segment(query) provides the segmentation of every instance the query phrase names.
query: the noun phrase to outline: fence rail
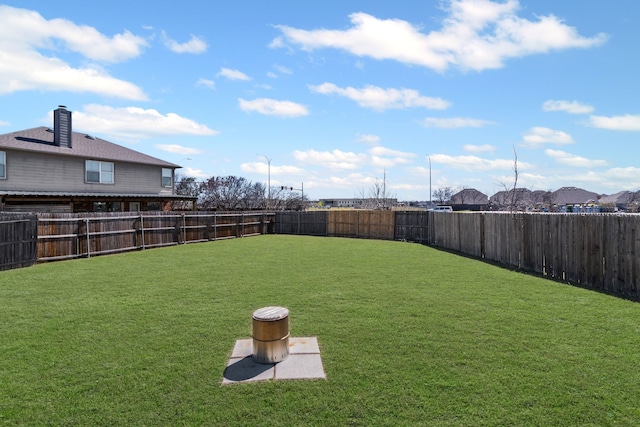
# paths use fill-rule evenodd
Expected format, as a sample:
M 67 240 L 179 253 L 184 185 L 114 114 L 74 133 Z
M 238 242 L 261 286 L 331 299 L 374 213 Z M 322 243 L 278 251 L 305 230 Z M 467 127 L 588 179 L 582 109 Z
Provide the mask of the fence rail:
M 136 215 L 118 213 L 106 214 L 38 214 L 37 253 L 38 261 L 51 261 L 99 255 L 140 249 L 257 235 L 273 231 L 273 213 L 157 213 L 145 212 Z

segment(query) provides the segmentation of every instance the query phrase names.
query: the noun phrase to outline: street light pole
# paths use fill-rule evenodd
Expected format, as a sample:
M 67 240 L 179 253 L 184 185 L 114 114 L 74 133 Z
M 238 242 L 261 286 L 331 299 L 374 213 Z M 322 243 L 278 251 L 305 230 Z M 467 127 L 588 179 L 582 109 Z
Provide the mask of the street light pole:
M 429 166 L 429 208 L 432 208 L 432 198 L 431 177 L 432 179 L 431 170 L 431 161 L 430 156 L 428 156 Z
M 268 166 L 268 191 L 267 206 L 267 210 L 269 210 L 270 206 L 271 193 L 270 176 L 270 168 L 271 158 L 269 158 L 265 155 L 261 155 L 267 160 Z

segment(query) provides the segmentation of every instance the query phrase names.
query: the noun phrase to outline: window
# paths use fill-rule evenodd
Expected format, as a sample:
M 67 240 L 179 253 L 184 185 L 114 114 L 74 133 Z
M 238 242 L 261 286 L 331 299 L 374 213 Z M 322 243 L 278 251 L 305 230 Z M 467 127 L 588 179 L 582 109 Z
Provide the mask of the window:
M 114 184 L 114 164 L 110 162 L 103 162 L 90 160 L 86 160 L 86 182 L 93 183 Z
M 172 169 L 168 168 L 163 168 L 162 171 L 162 186 L 165 187 L 172 187 L 173 183 L 172 177 L 173 177 Z
M 5 179 L 6 177 L 6 154 L 4 151 L 0 151 L 0 179 Z

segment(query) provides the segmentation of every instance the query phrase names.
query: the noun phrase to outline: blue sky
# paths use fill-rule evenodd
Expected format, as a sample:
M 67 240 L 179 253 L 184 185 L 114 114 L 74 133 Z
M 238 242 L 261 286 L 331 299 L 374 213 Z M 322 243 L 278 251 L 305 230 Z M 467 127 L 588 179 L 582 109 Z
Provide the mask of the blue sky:
M 518 186 L 540 191 L 574 186 L 605 194 L 640 189 L 640 157 L 637 143 L 640 135 L 640 2 L 633 0 L 546 0 L 294 1 L 174 2 L 154 0 L 94 2 L 21 0 L 0 2 L 0 134 L 52 123 L 52 110 L 63 104 L 73 111 L 73 128 L 183 166 L 182 174 L 199 178 L 234 175 L 267 184 L 269 161 L 272 186 L 302 186 L 310 199 L 360 196 L 385 179 L 388 194 L 402 200 L 428 200 L 430 187 L 475 188 L 489 195 L 513 185 L 515 155 L 518 163 Z

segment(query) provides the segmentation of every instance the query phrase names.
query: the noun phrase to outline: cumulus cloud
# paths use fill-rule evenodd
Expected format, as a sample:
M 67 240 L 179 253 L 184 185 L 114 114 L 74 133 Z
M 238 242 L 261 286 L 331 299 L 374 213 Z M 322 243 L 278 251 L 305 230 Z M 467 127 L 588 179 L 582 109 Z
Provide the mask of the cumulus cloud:
M 156 110 L 133 107 L 115 108 L 103 105 L 92 104 L 83 106 L 83 111 L 74 111 L 74 128 L 83 129 L 89 133 L 97 133 L 110 135 L 119 138 L 130 140 L 136 140 L 165 135 L 182 135 L 205 136 L 215 135 L 220 132 L 211 129 L 204 125 L 172 113 L 162 114 Z
M 313 92 L 324 94 L 335 94 L 346 97 L 358 103 L 360 106 L 377 110 L 398 109 L 420 107 L 440 110 L 448 108 L 450 103 L 440 98 L 436 98 L 421 96 L 418 91 L 410 89 L 385 89 L 374 86 L 367 86 L 361 89 L 351 87 L 341 88 L 334 84 L 330 83 L 324 83 L 320 85 L 309 85 L 309 89 Z
M 493 123 L 485 120 L 459 117 L 455 118 L 435 118 L 431 117 L 427 118 L 423 121 L 423 126 L 430 128 L 464 128 L 471 127 L 478 128 Z
M 352 26 L 345 30 L 334 30 L 326 29 L 306 30 L 284 25 L 275 26 L 282 33 L 271 42 L 270 47 L 276 48 L 296 46 L 305 51 L 312 51 L 316 49 L 331 48 L 343 50 L 359 57 L 368 57 L 380 60 L 392 60 L 433 69 L 442 72 L 451 67 L 478 71 L 502 67 L 507 59 L 571 48 L 587 48 L 600 45 L 608 39 L 606 34 L 598 34 L 591 38 L 581 36 L 575 28 L 567 25 L 555 15 L 539 16 L 533 21 L 517 16 L 520 6 L 518 0 L 510 0 L 500 3 L 488 0 L 450 0 L 445 10 L 447 14 L 441 24 L 441 28 L 425 33 L 421 28 L 401 19 L 380 19 L 362 12 L 349 15 Z
M 543 103 L 542 109 L 547 112 L 554 111 L 564 111 L 571 114 L 588 114 L 594 111 L 594 107 L 586 104 L 583 104 L 577 101 L 553 100 L 548 100 Z
M 513 159 L 487 159 L 476 156 L 466 155 L 468 156 L 453 156 L 442 154 L 435 154 L 430 156 L 432 162 L 435 163 L 445 164 L 449 167 L 471 171 L 507 170 L 511 170 L 513 167 Z M 518 161 L 518 167 L 520 170 L 534 167 L 528 163 Z
M 309 115 L 309 113 L 306 107 L 297 103 L 289 101 L 282 101 L 265 98 L 261 98 L 249 101 L 239 98 L 239 103 L 240 109 L 246 112 L 250 112 L 254 111 L 264 115 L 279 116 L 279 117 L 292 118 Z
M 463 147 L 464 150 L 470 152 L 476 153 L 485 152 L 491 152 L 495 150 L 497 148 L 494 146 L 489 144 L 479 145 L 465 144 Z
M 280 65 L 273 65 L 274 69 L 275 69 L 282 74 L 286 74 L 288 75 L 293 74 L 293 71 L 287 67 Z
M 293 155 L 296 160 L 302 163 L 323 166 L 330 169 L 347 170 L 356 169 L 360 167 L 362 163 L 367 162 L 368 158 L 367 154 L 349 152 L 345 152 L 340 150 L 326 151 L 318 151 L 311 149 L 312 150 L 302 151 L 297 150 L 293 152 Z
M 527 148 L 537 148 L 545 144 L 555 144 L 559 145 L 572 144 L 574 143 L 573 138 L 568 134 L 564 132 L 544 127 L 532 127 L 523 137 L 523 142 L 521 145 Z
M 370 145 L 377 145 L 380 141 L 380 137 L 376 135 L 366 134 L 358 134 L 356 137 L 356 141 Z
M 630 131 L 640 131 L 640 115 L 635 115 L 628 114 L 621 116 L 613 116 L 609 117 L 605 116 L 590 116 L 587 125 L 592 127 L 611 130 Z
M 552 158 L 558 163 L 569 166 L 578 167 L 587 167 L 585 168 L 607 166 L 608 162 L 604 160 L 592 160 L 562 151 L 548 149 L 544 151 L 546 155 Z
M 190 155 L 201 154 L 205 151 L 199 149 L 191 148 L 175 144 L 168 145 L 166 144 L 157 144 L 153 146 L 160 150 L 175 154 Z
M 404 152 L 380 146 L 377 146 L 367 150 L 371 157 L 370 162 L 373 166 L 389 168 L 399 165 L 412 163 L 412 159 L 416 157 L 415 153 Z
M 190 167 L 186 167 L 185 169 L 184 167 L 184 172 L 180 172 L 178 173 L 185 175 L 183 176 L 198 178 L 208 178 L 211 176 L 204 172 L 200 169 Z
M 203 86 L 213 90 L 217 89 L 216 88 L 215 81 L 203 78 L 201 78 L 197 81 L 197 85 L 199 86 Z
M 0 83 L 0 95 L 25 90 L 89 92 L 107 96 L 133 100 L 146 100 L 147 97 L 141 88 L 129 82 L 112 77 L 100 66 L 91 62 L 114 63 L 125 61 L 140 55 L 147 42 L 142 38 L 134 35 L 126 30 L 111 37 L 102 34 L 92 27 L 77 24 L 64 19 L 46 19 L 36 12 L 29 10 L 0 5 Z M 87 64 L 81 67 L 74 67 L 58 57 L 57 52 L 61 49 L 80 56 L 80 61 Z
M 206 52 L 207 48 L 207 44 L 200 38 L 196 36 L 192 35 L 189 41 L 183 43 L 179 43 L 176 41 L 168 37 L 164 31 L 162 33 L 165 46 L 170 50 L 175 53 L 179 53 L 180 54 L 185 53 L 198 54 Z
M 225 77 L 226 78 L 230 80 L 233 80 L 248 81 L 252 79 L 249 76 L 242 72 L 238 70 L 226 68 L 221 68 L 220 72 L 218 72 L 217 76 Z
M 295 175 L 300 174 L 304 172 L 304 170 L 296 166 L 288 165 L 284 165 L 280 166 L 274 165 L 269 166 L 268 162 L 248 162 L 240 165 L 240 167 L 243 172 L 250 173 L 262 174 L 266 175 L 270 173 L 272 176 L 283 175 Z

